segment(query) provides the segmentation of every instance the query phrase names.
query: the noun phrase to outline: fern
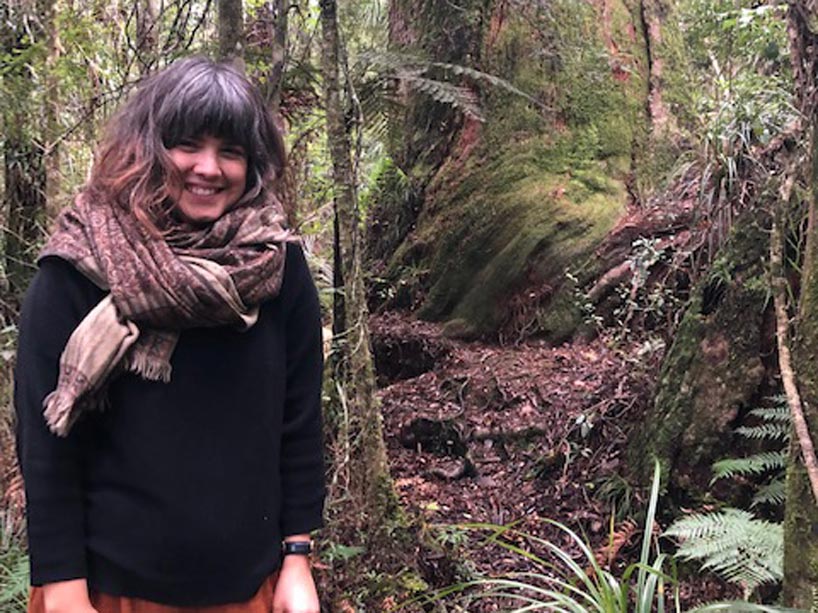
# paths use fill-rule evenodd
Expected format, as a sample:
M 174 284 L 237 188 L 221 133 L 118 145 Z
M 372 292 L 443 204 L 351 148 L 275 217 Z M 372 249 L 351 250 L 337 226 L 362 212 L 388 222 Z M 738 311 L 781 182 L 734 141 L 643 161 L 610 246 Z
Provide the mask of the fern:
M 735 432 L 747 439 L 758 440 L 765 440 L 788 441 L 790 432 L 790 424 L 783 422 L 777 421 L 770 423 L 765 423 L 754 426 L 745 426 L 736 428 Z
M 779 450 L 777 451 L 763 452 L 744 458 L 728 458 L 714 463 L 713 468 L 714 476 L 711 483 L 719 479 L 740 475 L 744 476 L 749 475 L 759 475 L 770 471 L 786 469 L 788 455 L 785 450 Z
M 785 502 L 786 494 L 786 487 L 785 480 L 783 475 L 778 475 L 768 483 L 760 487 L 753 497 L 751 506 L 755 507 L 762 504 L 781 505 Z
M 696 514 L 677 520 L 665 531 L 664 535 L 681 540 L 676 556 L 688 560 L 702 561 L 702 567 L 716 572 L 729 581 L 742 586 L 749 593 L 762 584 L 779 582 L 783 577 L 783 527 L 779 524 L 757 519 L 749 512 L 738 509 L 728 508 L 719 513 Z
M 751 410 L 749 414 L 768 422 L 773 421 L 783 422 L 789 424 L 790 422 L 790 412 L 785 396 L 776 396 L 771 399 L 776 403 L 770 407 L 761 407 Z

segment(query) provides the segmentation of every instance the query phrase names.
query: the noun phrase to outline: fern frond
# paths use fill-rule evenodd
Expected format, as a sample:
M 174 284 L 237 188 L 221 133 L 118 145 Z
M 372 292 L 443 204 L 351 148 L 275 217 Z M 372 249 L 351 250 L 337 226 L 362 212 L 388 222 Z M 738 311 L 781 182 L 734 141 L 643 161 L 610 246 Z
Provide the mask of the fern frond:
M 696 514 L 677 520 L 663 534 L 681 540 L 676 556 L 686 560 L 699 560 L 703 568 L 714 571 L 729 581 L 743 586 L 751 591 L 762 584 L 779 582 L 783 577 L 783 527 L 779 524 L 757 519 L 751 513 L 738 509 L 727 508 L 721 512 L 705 514 Z
M 439 82 L 448 82 L 431 77 L 428 73 L 446 74 L 452 77 L 465 77 L 477 82 L 482 82 L 494 88 L 503 90 L 523 98 L 532 104 L 544 110 L 548 110 L 543 103 L 515 86 L 507 80 L 495 75 L 490 74 L 468 66 L 428 60 L 415 55 L 390 52 L 371 52 L 360 54 L 359 60 L 363 66 L 358 69 L 362 73 L 373 71 L 387 77 L 403 78 L 402 75 L 411 74 Z
M 738 475 L 759 475 L 769 471 L 783 469 L 786 467 L 788 455 L 786 451 L 782 450 L 763 452 L 744 458 L 728 458 L 714 463 L 713 468 L 714 476 L 711 482 L 726 477 L 732 477 Z
M 761 407 L 750 410 L 749 415 L 757 417 L 767 422 L 772 421 L 790 423 L 790 411 L 785 397 L 775 397 L 776 405 L 769 407 Z
M 780 505 L 784 503 L 786 498 L 786 485 L 784 476 L 782 475 L 776 477 L 768 483 L 760 487 L 753 497 L 751 505 L 753 507 L 763 504 Z
M 745 438 L 755 440 L 775 440 L 784 442 L 789 440 L 790 428 L 790 424 L 786 422 L 775 421 L 761 424 L 754 426 L 744 426 L 736 428 L 735 432 Z
M 408 72 L 395 74 L 395 78 L 417 91 L 424 93 L 436 101 L 450 106 L 479 121 L 485 121 L 478 105 L 477 97 L 472 90 L 443 81 L 424 77 Z

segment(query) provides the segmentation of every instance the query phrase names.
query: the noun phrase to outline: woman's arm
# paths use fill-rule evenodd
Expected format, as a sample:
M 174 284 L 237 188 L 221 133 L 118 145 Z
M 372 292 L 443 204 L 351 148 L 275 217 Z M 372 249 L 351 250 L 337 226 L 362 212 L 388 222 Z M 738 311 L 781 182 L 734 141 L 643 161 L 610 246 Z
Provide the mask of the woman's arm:
M 323 355 L 320 308 L 316 289 L 311 277 L 302 249 L 297 245 L 289 245 L 288 249 L 283 292 L 287 292 L 286 327 L 286 390 L 283 421 L 280 471 L 282 488 L 281 531 L 283 537 L 305 534 L 322 526 L 325 470 L 323 459 L 323 442 L 321 418 L 321 399 L 323 368 Z
M 321 320 L 318 296 L 300 246 L 290 246 L 288 250 L 285 277 L 286 286 L 282 291 L 292 291 L 292 300 L 288 301 L 286 329 L 286 391 L 282 440 L 281 465 L 282 498 L 281 529 L 285 541 L 305 541 L 310 539 L 309 532 L 321 526 L 325 488 L 324 483 L 323 438 L 321 428 L 321 393 L 323 369 L 323 349 L 321 337 Z M 274 597 L 273 613 L 319 613 L 319 602 L 307 555 L 291 554 L 284 556 Z
M 319 613 L 320 606 L 316 589 L 310 566 L 309 555 L 291 554 L 284 557 L 275 592 L 273 606 L 273 613 Z M 285 542 L 310 541 L 309 533 L 286 537 Z
M 67 263 L 54 257 L 43 262 L 30 287 L 23 305 L 19 326 L 18 352 L 15 367 L 15 388 L 14 399 L 17 416 L 17 451 L 26 487 L 28 532 L 32 585 L 42 585 L 86 578 L 84 516 L 81 449 L 74 432 L 66 438 L 59 438 L 50 432 L 43 417 L 43 399 L 56 387 L 60 356 L 70 334 L 102 293 Z
M 47 584 L 43 586 L 43 600 L 46 613 L 97 613 L 90 601 L 86 579 L 75 579 L 66 581 Z

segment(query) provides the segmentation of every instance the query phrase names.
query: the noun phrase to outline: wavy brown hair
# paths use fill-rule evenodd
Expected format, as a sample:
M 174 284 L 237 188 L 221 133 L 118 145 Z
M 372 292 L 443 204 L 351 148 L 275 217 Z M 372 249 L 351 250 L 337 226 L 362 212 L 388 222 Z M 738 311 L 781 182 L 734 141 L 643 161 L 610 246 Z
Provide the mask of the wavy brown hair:
M 235 206 L 257 206 L 272 201 L 272 182 L 282 174 L 286 159 L 283 139 L 274 124 L 259 92 L 235 66 L 196 56 L 180 60 L 142 82 L 133 95 L 109 122 L 103 139 L 98 148 L 90 179 L 85 189 L 86 194 L 102 196 L 101 201 L 112 201 L 132 212 L 152 234 L 165 229 L 174 205 L 169 196 L 172 187 L 180 184 L 181 180 L 167 150 L 184 141 L 207 135 L 217 137 L 243 148 L 248 159 L 246 191 Z

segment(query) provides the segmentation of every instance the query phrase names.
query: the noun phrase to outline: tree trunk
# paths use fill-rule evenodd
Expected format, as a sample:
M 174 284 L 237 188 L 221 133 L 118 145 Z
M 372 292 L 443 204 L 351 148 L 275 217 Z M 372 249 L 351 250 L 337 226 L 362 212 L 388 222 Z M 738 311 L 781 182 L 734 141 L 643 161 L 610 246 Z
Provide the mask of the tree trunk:
M 276 115 L 280 113 L 281 95 L 282 91 L 281 84 L 288 53 L 288 2 L 284 0 L 273 0 L 272 4 L 273 16 L 273 34 L 270 54 L 271 64 L 269 72 L 269 100 L 271 111 Z
M 219 58 L 224 59 L 241 59 L 243 55 L 243 47 L 242 43 L 244 26 L 243 19 L 243 6 L 241 0 L 218 0 L 218 7 Z
M 150 74 L 154 68 L 157 59 L 158 41 L 158 26 L 159 8 L 156 0 L 138 0 L 135 6 L 136 12 L 136 46 L 137 62 L 140 74 L 145 77 Z
M 790 26 L 791 52 L 799 109 L 808 124 L 802 132 L 807 154 L 803 167 L 808 187 L 807 194 L 809 210 L 806 251 L 802 270 L 798 328 L 793 345 L 798 389 L 801 395 L 807 426 L 814 443 L 818 432 L 818 366 L 815 359 L 818 352 L 818 228 L 816 224 L 815 194 L 818 171 L 815 167 L 816 156 L 816 96 L 815 87 L 818 64 L 818 37 L 809 0 L 790 4 Z M 797 437 L 793 435 L 787 477 L 787 493 L 785 513 L 785 540 L 783 601 L 788 606 L 809 609 L 814 606 L 818 584 L 818 505 L 812 491 Z
M 351 158 L 350 143 L 344 119 L 339 76 L 339 40 L 335 0 L 322 0 L 320 4 L 322 32 L 322 63 L 325 89 L 328 142 L 332 161 L 337 232 L 336 240 L 343 285 L 336 288 L 336 296 L 342 296 L 346 326 L 339 332 L 341 359 L 337 373 L 340 396 L 346 407 L 345 416 L 336 415 L 329 422 L 336 425 L 333 434 L 336 454 L 333 458 L 335 477 L 329 504 L 336 521 L 354 529 L 358 536 L 367 539 L 376 538 L 396 510 L 396 498 L 389 473 L 382 429 L 382 420 L 375 396 L 375 384 L 368 325 L 368 316 L 361 263 L 361 222 Z

